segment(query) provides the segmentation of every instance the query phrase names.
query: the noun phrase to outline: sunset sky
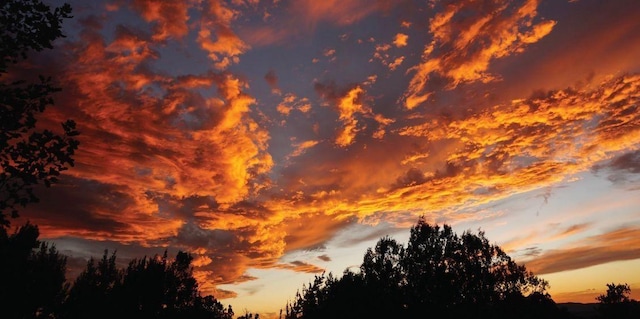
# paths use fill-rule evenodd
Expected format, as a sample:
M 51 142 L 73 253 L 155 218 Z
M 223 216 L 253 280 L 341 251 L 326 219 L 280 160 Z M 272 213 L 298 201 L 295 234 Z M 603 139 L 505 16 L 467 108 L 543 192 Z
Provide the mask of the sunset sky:
M 323 271 L 339 274 L 348 267 L 357 268 L 367 247 L 386 234 L 406 244 L 410 228 L 422 214 L 430 222 L 452 224 L 456 231 L 484 229 L 487 237 L 550 283 L 553 300 L 591 302 L 612 282 L 630 284 L 635 298 L 640 298 L 640 32 L 640 0 L 420 0 L 177 0 L 91 1 L 73 0 L 74 18 L 64 22 L 65 37 L 53 49 L 31 57 L 14 76 L 52 75 L 63 89 L 39 123 L 46 126 L 71 117 L 81 133 L 75 166 L 51 189 L 37 189 L 42 202 L 27 207 L 20 215 L 38 225 L 43 236 L 69 257 L 69 274 L 78 274 L 90 256 L 100 257 L 105 249 L 114 250 L 123 264 L 133 257 L 185 250 L 195 254 L 194 270 L 204 293 L 211 293 L 240 315 L 246 309 L 268 319 L 294 297 L 297 289 Z

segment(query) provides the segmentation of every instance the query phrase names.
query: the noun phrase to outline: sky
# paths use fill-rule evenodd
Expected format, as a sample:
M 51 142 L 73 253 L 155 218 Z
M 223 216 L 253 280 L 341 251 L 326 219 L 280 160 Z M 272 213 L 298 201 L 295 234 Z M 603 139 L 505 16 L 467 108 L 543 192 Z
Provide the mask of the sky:
M 357 269 L 367 248 L 386 234 L 406 244 L 410 227 L 423 215 L 429 223 L 450 223 L 457 232 L 481 230 L 520 263 L 550 282 L 550 292 L 555 301 L 593 302 L 609 282 L 630 283 L 634 298 L 640 298 L 640 127 L 640 2 L 633 0 L 458 0 L 325 0 L 179 0 L 89 1 L 71 0 L 74 18 L 64 22 L 65 38 L 57 41 L 54 49 L 34 55 L 12 74 L 18 76 L 52 75 L 62 89 L 38 123 L 46 128 L 71 117 L 78 124 L 80 145 L 75 163 L 51 189 L 36 189 L 41 202 L 27 207 L 20 215 L 41 227 L 41 236 L 67 255 L 70 275 L 79 273 L 90 256 L 100 257 L 105 249 L 115 251 L 122 264 L 135 257 L 187 250 L 194 255 L 194 271 L 203 293 L 211 293 L 238 313 L 259 312 L 264 319 L 276 315 L 315 274 Z

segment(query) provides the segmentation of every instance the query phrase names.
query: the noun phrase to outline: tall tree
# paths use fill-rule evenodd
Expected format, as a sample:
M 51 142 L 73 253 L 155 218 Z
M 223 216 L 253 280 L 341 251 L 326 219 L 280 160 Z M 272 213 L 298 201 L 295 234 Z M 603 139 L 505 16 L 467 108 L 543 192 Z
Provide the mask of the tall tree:
M 5 229 L 0 227 L 0 311 L 4 318 L 48 318 L 58 313 L 68 287 L 65 277 L 66 267 L 66 257 L 60 254 L 53 246 L 38 240 L 39 232 L 37 226 L 26 224 L 18 229 L 14 234 L 8 235 Z
M 72 319 L 75 318 L 112 318 L 118 302 L 114 297 L 120 287 L 122 279 L 122 271 L 116 266 L 116 258 L 115 251 L 110 257 L 106 249 L 103 256 L 97 263 L 92 257 L 89 260 L 86 267 L 75 280 L 71 289 L 65 302 L 64 313 L 63 317 Z M 97 312 L 96 309 L 102 309 Z
M 373 315 L 377 315 L 388 318 L 393 317 L 397 317 L 404 311 L 403 306 L 403 294 L 404 276 L 401 263 L 404 253 L 404 247 L 393 239 L 388 237 L 383 237 L 377 243 L 374 249 L 369 248 L 365 254 L 360 269 L 364 282 L 369 292 L 366 297 L 370 303 L 370 310 Z
M 68 120 L 62 124 L 63 133 L 59 134 L 49 130 L 36 130 L 37 115 L 54 103 L 52 95 L 60 89 L 53 85 L 50 77 L 39 77 L 39 83 L 28 83 L 22 80 L 10 81 L 3 79 L 11 65 L 27 58 L 29 53 L 53 47 L 53 41 L 63 36 L 61 29 L 63 19 L 70 18 L 71 7 L 67 4 L 52 9 L 39 0 L 7 0 L 0 3 L 0 120 L 0 176 L 0 225 L 7 228 L 10 223 L 6 215 L 17 217 L 19 208 L 39 200 L 33 192 L 33 186 L 41 181 L 48 187 L 57 181 L 58 174 L 74 164 L 72 156 L 79 145 L 74 136 L 78 135 L 74 121 Z

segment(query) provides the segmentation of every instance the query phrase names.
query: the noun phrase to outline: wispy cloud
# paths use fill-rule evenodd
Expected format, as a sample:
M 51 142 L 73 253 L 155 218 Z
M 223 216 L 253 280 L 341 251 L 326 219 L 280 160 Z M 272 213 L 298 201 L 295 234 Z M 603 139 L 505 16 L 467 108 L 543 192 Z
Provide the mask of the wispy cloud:
M 424 47 L 423 60 L 411 69 L 413 76 L 404 96 L 405 106 L 409 109 L 413 109 L 426 101 L 437 87 L 430 87 L 434 77 L 442 78 L 436 83 L 445 83 L 444 88 L 451 89 L 463 83 L 480 81 L 485 82 L 493 81 L 498 77 L 488 72 L 489 66 L 492 61 L 522 52 L 525 46 L 538 41 L 547 35 L 555 25 L 555 21 L 535 21 L 539 0 L 528 0 L 523 3 L 519 1 L 496 2 L 480 4 L 474 1 L 464 1 L 452 3 L 436 4 L 443 9 L 429 21 L 429 32 L 433 41 Z
M 599 235 L 590 237 L 586 240 L 582 240 L 579 244 L 559 249 L 546 252 L 536 258 L 531 260 L 526 263 L 528 269 L 538 274 L 546 274 L 583 268 L 614 261 L 636 259 L 640 258 L 640 229 L 629 227 L 619 229 Z

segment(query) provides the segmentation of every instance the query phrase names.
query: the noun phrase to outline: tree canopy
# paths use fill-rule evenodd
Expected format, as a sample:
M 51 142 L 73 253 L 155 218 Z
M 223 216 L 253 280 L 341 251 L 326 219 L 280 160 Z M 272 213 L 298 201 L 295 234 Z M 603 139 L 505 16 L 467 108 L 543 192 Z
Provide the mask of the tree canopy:
M 85 269 L 76 279 L 70 289 L 63 307 L 63 318 L 103 318 L 126 317 L 151 318 L 190 318 L 229 319 L 233 317 L 232 307 L 226 308 L 212 296 L 201 296 L 191 265 L 193 259 L 190 254 L 179 251 L 173 261 L 169 259 L 166 252 L 161 256 L 157 255 L 150 258 L 133 259 L 125 269 L 117 266 L 115 253 L 109 255 L 106 250 L 103 256 L 97 263 L 93 258 L 89 260 Z
M 59 312 L 66 295 L 68 285 L 65 278 L 66 266 L 66 257 L 60 254 L 54 246 L 38 240 L 39 232 L 37 225 L 27 224 L 16 230 L 13 234 L 9 235 L 5 229 L 0 226 L 0 310 L 5 318 L 48 318 Z
M 373 249 L 368 249 L 358 272 L 345 271 L 341 278 L 335 278 L 332 274 L 317 276 L 313 282 L 303 288 L 292 303 L 287 305 L 286 318 L 351 318 L 355 317 L 420 318 L 430 313 L 438 313 L 441 318 L 514 318 L 560 318 L 565 314 L 559 310 L 546 291 L 548 284 L 511 259 L 499 246 L 490 244 L 483 231 L 476 234 L 466 231 L 459 237 L 448 224 L 442 227 L 430 225 L 422 217 L 411 230 L 410 238 L 406 247 L 387 237 L 381 238 Z
M 47 129 L 41 130 L 36 129 L 37 116 L 54 103 L 52 94 L 61 90 L 54 85 L 51 77 L 39 76 L 39 82 L 32 83 L 22 80 L 7 81 L 3 79 L 12 65 L 26 59 L 29 53 L 53 47 L 53 41 L 63 36 L 61 29 L 63 19 L 70 18 L 71 7 L 67 4 L 52 9 L 39 0 L 7 0 L 0 3 L 0 119 L 0 196 L 0 225 L 6 227 L 10 225 L 6 215 L 17 217 L 19 208 L 39 200 L 33 192 L 33 186 L 41 182 L 48 186 L 58 181 L 57 176 L 69 167 L 74 165 L 73 155 L 79 143 L 74 137 L 78 134 L 75 122 L 68 120 L 62 123 L 62 134 Z
M 54 246 L 38 240 L 39 233 L 37 225 L 26 224 L 9 235 L 4 228 L 0 228 L 0 308 L 4 318 L 131 318 L 155 318 L 232 319 L 233 311 L 230 306 L 226 308 L 211 295 L 204 296 L 200 294 L 191 264 L 193 259 L 190 254 L 179 251 L 173 259 L 168 258 L 166 251 L 162 256 L 144 257 L 130 261 L 127 267 L 118 267 L 115 253 L 109 255 L 107 250 L 98 262 L 92 258 L 88 261 L 86 267 L 72 283 L 66 282 L 66 257 L 58 252 Z
M 599 303 L 597 310 L 603 318 L 616 318 L 623 319 L 640 318 L 640 302 L 637 301 L 630 298 L 631 290 L 629 284 L 618 284 L 612 283 L 607 285 L 607 290 L 604 295 L 599 295 L 596 299 Z

